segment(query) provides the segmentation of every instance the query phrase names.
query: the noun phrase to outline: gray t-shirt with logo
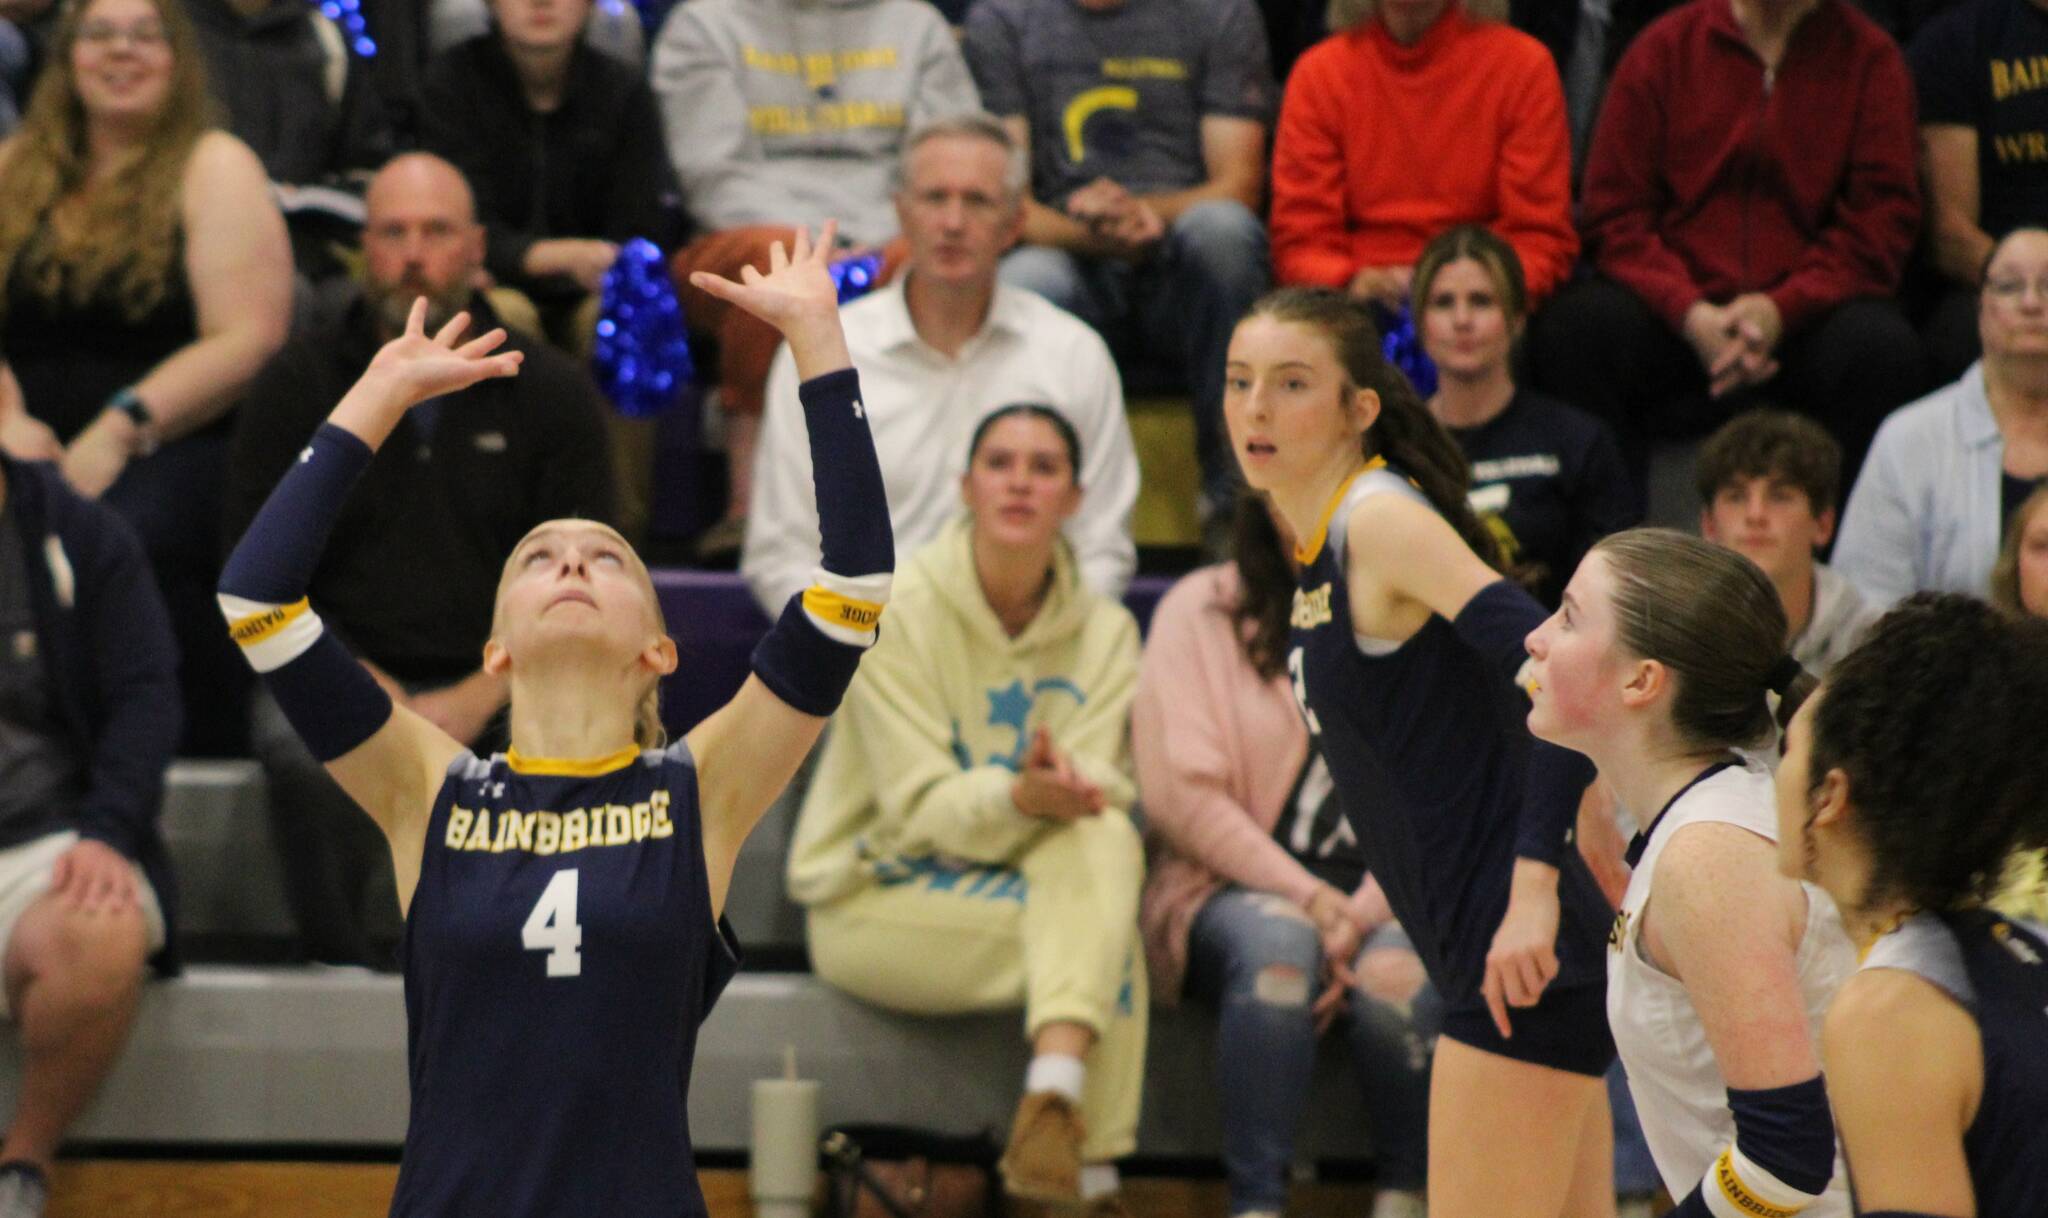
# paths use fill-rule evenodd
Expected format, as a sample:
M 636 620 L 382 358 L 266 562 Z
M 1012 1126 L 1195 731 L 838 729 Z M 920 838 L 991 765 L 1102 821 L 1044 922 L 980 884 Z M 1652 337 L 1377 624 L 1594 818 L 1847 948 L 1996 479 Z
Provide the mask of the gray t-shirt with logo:
M 66 827 L 75 814 L 85 791 L 85 760 L 76 754 L 59 717 L 34 619 L 28 584 L 28 560 L 12 510 L 0 508 L 0 841 L 18 842 Z
M 1115 8 L 1094 11 L 1073 0 L 977 0 L 967 19 L 962 46 L 987 110 L 1001 116 L 1024 115 L 1031 129 L 1032 191 L 1040 201 L 1058 208 L 1075 189 L 1104 176 L 1139 194 L 1188 189 L 1209 178 L 1201 150 L 1200 121 L 1210 115 L 1271 122 L 1276 99 L 1263 24 L 1251 0 L 1126 0 Z

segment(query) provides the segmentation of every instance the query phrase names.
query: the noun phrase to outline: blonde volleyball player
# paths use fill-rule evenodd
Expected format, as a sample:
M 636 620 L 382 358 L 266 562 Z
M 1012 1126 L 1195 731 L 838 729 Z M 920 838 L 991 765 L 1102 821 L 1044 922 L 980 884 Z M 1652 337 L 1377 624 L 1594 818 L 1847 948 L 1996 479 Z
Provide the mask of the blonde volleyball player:
M 392 1214 L 668 1218 L 706 1214 L 692 1159 L 685 1105 L 698 1026 L 736 966 L 736 948 L 720 917 L 739 846 L 813 744 L 874 637 L 894 562 L 884 489 L 838 319 L 829 225 L 815 247 L 800 233 L 790 254 L 775 246 L 770 273 L 735 283 L 699 275 L 696 284 L 778 326 L 795 356 L 813 450 L 824 547 L 815 587 L 793 599 L 753 656 L 753 675 L 734 698 L 680 741 L 661 749 L 656 683 L 677 664 L 645 567 L 614 531 L 585 521 L 559 520 L 534 528 L 506 562 L 484 666 L 510 679 L 510 750 L 480 758 L 384 693 L 306 604 L 305 587 L 351 485 L 410 407 L 518 368 L 517 353 L 493 354 L 502 330 L 458 346 L 465 314 L 428 338 L 419 304 L 404 335 L 383 347 L 272 495 L 229 561 L 219 590 L 235 636 L 308 746 L 388 837 L 408 919 L 403 943 L 412 1107 Z
M 1851 1210 L 1820 1066 L 1817 1031 L 1828 1002 L 1855 963 L 1832 900 L 1777 871 L 1777 823 L 1771 774 L 1738 751 L 1770 742 L 1775 732 L 1767 694 L 1799 696 L 1812 682 L 1785 653 L 1786 619 L 1772 584 L 1748 559 L 1700 540 L 1666 530 L 1640 529 L 1614 535 L 1595 545 L 1567 586 L 1560 610 L 1529 636 L 1530 729 L 1538 737 L 1586 754 L 1641 828 L 1627 855 L 1634 869 L 1609 941 L 1607 1011 L 1648 1145 L 1683 1218 L 1764 1218 L 1795 1214 L 1847 1218 Z

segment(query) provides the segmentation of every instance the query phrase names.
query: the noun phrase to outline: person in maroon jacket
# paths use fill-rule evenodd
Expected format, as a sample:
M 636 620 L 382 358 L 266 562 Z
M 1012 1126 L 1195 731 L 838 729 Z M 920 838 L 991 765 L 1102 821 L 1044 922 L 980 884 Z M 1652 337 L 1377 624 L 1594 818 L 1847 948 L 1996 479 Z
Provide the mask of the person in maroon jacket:
M 1538 386 L 1609 420 L 1640 477 L 1652 438 L 1702 435 L 1761 395 L 1819 418 L 1840 441 L 1852 473 L 1884 415 L 1923 390 L 1921 343 L 1892 298 L 1920 225 L 1913 86 L 1903 57 L 1888 35 L 1844 0 L 1692 0 L 1650 25 L 1623 57 L 1610 86 L 1590 148 L 1582 192 L 1582 230 L 1596 275 L 1566 290 L 1537 316 L 1530 350 Z

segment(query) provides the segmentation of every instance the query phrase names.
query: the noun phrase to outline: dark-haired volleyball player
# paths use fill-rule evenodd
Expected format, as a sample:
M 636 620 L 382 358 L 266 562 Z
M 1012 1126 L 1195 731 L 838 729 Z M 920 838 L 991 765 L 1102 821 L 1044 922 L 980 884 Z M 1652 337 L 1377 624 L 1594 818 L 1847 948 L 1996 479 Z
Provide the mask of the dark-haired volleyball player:
M 1821 1069 L 1819 1035 L 1823 1013 L 1856 962 L 1832 900 L 1777 872 L 1777 813 L 1770 772 L 1740 750 L 1759 748 L 1776 735 L 1767 695 L 1796 696 L 1813 683 L 1785 653 L 1786 619 L 1781 600 L 1761 570 L 1735 551 L 1669 530 L 1637 528 L 1598 541 L 1570 579 L 1559 612 L 1529 637 L 1530 729 L 1540 738 L 1586 753 L 1640 829 L 1627 857 L 1633 869 L 1609 942 L 1607 1012 L 1647 1143 L 1682 1218 L 1763 1218 L 1770 1215 L 1849 1218 L 1850 1203 Z
M 1787 873 L 1812 878 L 1832 895 L 1865 959 L 1828 1011 L 1823 1041 L 1826 1071 L 1859 1213 L 1868 1218 L 2009 1218 L 2048 1214 L 2048 927 L 1995 912 L 1990 898 L 2013 852 L 2048 845 L 2048 750 L 2040 735 L 2048 717 L 2048 621 L 2004 621 L 1987 605 L 1958 596 L 1922 594 L 1885 615 L 1793 718 L 1778 779 L 1780 864 Z
M 696 285 L 770 321 L 785 334 L 802 377 L 825 538 L 817 585 L 794 599 L 753 656 L 754 674 L 733 700 L 678 742 L 660 749 L 655 683 L 677 663 L 645 568 L 615 532 L 585 521 L 541 524 L 516 546 L 502 576 L 485 667 L 510 679 L 510 750 L 480 759 L 418 716 L 394 705 L 309 609 L 303 591 L 350 485 L 409 407 L 518 367 L 517 353 L 492 355 L 502 330 L 457 346 L 466 318 L 460 314 L 429 339 L 420 303 L 404 336 L 384 346 L 271 496 L 222 574 L 220 597 L 235 636 L 309 746 L 388 837 L 408 918 L 404 950 L 412 1109 L 392 1214 L 645 1218 L 703 1215 L 684 1107 L 698 1026 L 736 966 L 735 947 L 720 917 L 738 848 L 818 736 L 876 631 L 894 560 L 883 487 L 836 313 L 829 225 L 814 248 L 801 233 L 788 257 L 776 246 L 771 272 L 734 283 L 699 276 Z
M 1286 288 L 1260 301 L 1235 330 L 1228 354 L 1225 417 L 1248 483 L 1266 492 L 1303 545 L 1289 662 L 1296 689 L 1366 854 L 1446 1005 L 1430 1092 L 1429 1207 L 1434 1218 L 1592 1218 L 1613 1213 L 1610 1118 L 1601 1077 L 1614 1056 L 1604 1017 L 1603 942 L 1613 913 L 1569 843 L 1569 831 L 1592 768 L 1581 758 L 1527 737 L 1526 704 L 1512 683 L 1527 635 L 1547 614 L 1489 564 L 1493 540 L 1468 507 L 1466 463 L 1399 373 L 1385 362 L 1366 306 L 1331 291 Z

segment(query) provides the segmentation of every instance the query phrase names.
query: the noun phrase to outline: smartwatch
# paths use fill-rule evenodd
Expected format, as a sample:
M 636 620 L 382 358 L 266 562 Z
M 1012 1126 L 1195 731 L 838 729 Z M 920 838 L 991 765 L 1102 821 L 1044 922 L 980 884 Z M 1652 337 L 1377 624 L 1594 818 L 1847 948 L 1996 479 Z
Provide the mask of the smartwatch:
M 123 388 L 108 399 L 105 407 L 106 411 L 117 411 L 127 417 L 134 426 L 136 437 L 136 455 L 147 457 L 155 451 L 158 441 L 156 422 L 134 388 L 130 386 Z

